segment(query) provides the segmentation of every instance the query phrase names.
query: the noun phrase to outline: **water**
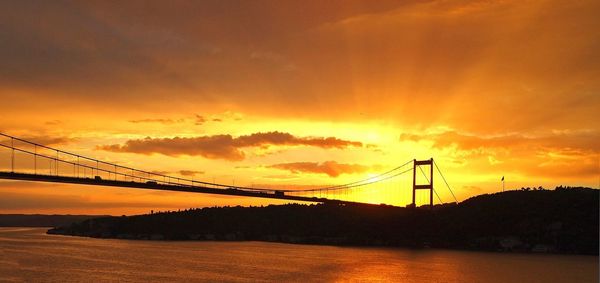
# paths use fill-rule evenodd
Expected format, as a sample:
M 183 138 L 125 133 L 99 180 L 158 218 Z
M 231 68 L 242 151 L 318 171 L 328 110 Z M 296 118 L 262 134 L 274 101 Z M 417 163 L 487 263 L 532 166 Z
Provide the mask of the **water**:
M 253 242 L 167 242 L 100 239 L 47 235 L 44 228 L 0 228 L 0 281 L 89 282 L 151 282 L 225 281 L 229 282 L 268 281 L 284 282 L 295 281 L 343 281 L 448 282 L 598 282 L 598 256 L 587 256 L 508 254 L 438 250 L 415 250 L 388 248 L 356 248 Z

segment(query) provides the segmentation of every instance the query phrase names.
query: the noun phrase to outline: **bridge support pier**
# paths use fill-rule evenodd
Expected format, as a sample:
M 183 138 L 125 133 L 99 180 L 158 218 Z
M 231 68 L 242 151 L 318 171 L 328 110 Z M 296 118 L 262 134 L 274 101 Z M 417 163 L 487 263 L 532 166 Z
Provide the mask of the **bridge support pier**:
M 433 208 L 433 189 L 434 191 L 433 184 L 433 158 L 427 160 L 413 160 L 413 185 L 412 198 L 412 202 L 411 206 L 416 208 L 416 190 L 429 190 L 430 195 L 429 196 L 429 206 Z M 425 176 L 429 184 L 416 184 L 416 169 L 423 170 L 418 166 L 422 165 L 430 167 L 429 173 L 430 173 L 429 179 Z

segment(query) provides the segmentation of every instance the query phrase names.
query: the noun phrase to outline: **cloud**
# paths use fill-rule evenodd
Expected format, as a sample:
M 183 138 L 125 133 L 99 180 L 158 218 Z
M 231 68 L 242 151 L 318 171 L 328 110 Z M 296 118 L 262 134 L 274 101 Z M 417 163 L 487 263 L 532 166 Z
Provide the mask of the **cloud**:
M 34 143 L 46 146 L 50 146 L 63 145 L 68 144 L 77 140 L 78 139 L 64 136 L 40 135 L 34 135 L 36 136 L 28 135 L 18 136 L 18 138 Z M 19 141 L 15 141 L 15 147 L 33 147 L 28 144 Z M 7 145 L 10 145 L 10 138 L 0 137 L 0 143 Z
M 191 177 L 198 175 L 204 174 L 205 173 L 204 171 L 186 170 L 181 170 L 173 172 L 171 171 L 166 171 L 154 170 L 149 172 L 152 172 L 150 173 L 162 175 L 167 175 L 178 174 L 182 176 Z
M 197 175 L 201 175 L 206 173 L 203 171 L 185 170 L 181 170 L 177 172 L 183 176 L 189 177 L 193 177 Z
M 98 146 L 97 149 L 115 152 L 126 152 L 144 154 L 149 154 L 158 153 L 171 156 L 187 155 L 194 156 L 202 156 L 209 159 L 223 159 L 233 161 L 239 161 L 245 159 L 245 154 L 240 148 L 257 147 L 266 148 L 270 146 L 310 146 L 328 149 L 335 148 L 340 149 L 350 147 L 362 147 L 362 142 L 344 140 L 333 137 L 297 137 L 291 134 L 275 131 L 274 132 L 256 133 L 234 137 L 230 135 L 219 135 L 192 137 L 156 138 L 135 139 L 126 141 L 124 144 L 118 144 Z
M 372 167 L 356 164 L 348 164 L 338 163 L 335 161 L 326 161 L 321 163 L 313 162 L 298 162 L 286 163 L 274 164 L 267 167 L 272 168 L 286 170 L 293 173 L 310 173 L 325 174 L 331 177 L 336 177 L 342 174 L 349 174 L 362 173 L 368 171 Z
M 49 113 L 65 112 L 66 108 L 86 112 L 108 108 L 128 111 L 133 103 L 142 110 L 175 111 L 193 105 L 195 111 L 221 111 L 233 109 L 266 117 L 340 120 L 385 119 L 403 125 L 432 125 L 440 121 L 452 127 L 481 132 L 512 131 L 537 128 L 595 127 L 599 91 L 597 50 L 600 42 L 592 26 L 598 26 L 598 1 L 586 0 L 573 3 L 562 1 L 527 2 L 507 1 L 374 1 L 367 3 L 349 0 L 303 3 L 273 1 L 212 3 L 176 2 L 166 5 L 150 0 L 142 9 L 135 3 L 72 2 L 64 5 L 52 5 L 43 1 L 0 1 L 0 32 L 4 39 L 0 45 L 0 88 L 4 109 Z M 258 59 L 280 57 L 293 62 L 294 73 L 282 71 L 280 64 Z M 313 48 L 304 48 L 309 41 Z
M 260 177 L 264 179 L 277 180 L 291 180 L 298 179 L 298 176 L 293 175 L 289 174 L 278 174 L 276 175 L 270 175 L 262 176 Z M 269 186 L 264 186 L 267 187 Z
M 207 121 L 206 118 L 200 115 L 196 114 L 195 117 L 195 125 L 201 125 L 205 123 Z
M 149 154 L 158 153 L 170 156 L 190 155 L 191 156 L 202 156 L 209 159 L 224 159 L 234 161 L 244 160 L 245 154 L 233 145 L 234 139 L 229 135 L 215 135 L 213 136 L 205 136 L 189 138 L 182 137 L 166 138 L 150 138 L 129 140 L 121 145 L 118 144 L 99 146 L 98 149 L 115 152 L 125 152 L 143 154 Z
M 234 140 L 234 143 L 238 146 L 244 147 L 255 146 L 282 145 L 293 146 L 304 145 L 325 148 L 337 148 L 339 149 L 349 147 L 362 147 L 363 145 L 361 142 L 344 140 L 333 137 L 314 137 L 302 138 L 291 135 L 293 134 L 275 131 L 273 132 L 259 133 L 255 133 L 248 135 L 241 136 Z
M 596 176 L 598 172 L 598 156 L 600 152 L 600 131 L 587 130 L 589 131 L 563 131 L 534 135 L 511 134 L 492 136 L 459 133 L 455 131 L 450 131 L 433 134 L 417 134 L 405 133 L 401 135 L 400 141 L 407 142 L 421 142 L 430 143 L 432 148 L 449 154 L 452 158 L 454 163 L 471 171 L 480 171 L 480 173 L 499 172 L 498 174 L 509 173 L 515 175 L 556 179 L 584 180 Z
M 400 141 L 429 141 L 433 142 L 433 147 L 438 148 L 445 148 L 455 146 L 459 149 L 464 150 L 471 150 L 481 148 L 512 148 L 522 146 L 530 146 L 554 148 L 575 148 L 594 152 L 600 150 L 600 131 L 579 131 L 571 132 L 553 133 L 536 136 L 528 136 L 517 134 L 512 134 L 493 136 L 480 136 L 473 134 L 465 134 L 454 131 L 447 131 L 436 134 L 419 134 L 403 133 L 400 137 Z
M 129 120 L 130 123 L 136 123 L 134 124 L 141 123 L 158 123 L 167 125 L 171 124 L 180 123 L 184 121 L 183 119 L 179 119 L 175 120 L 171 119 L 163 119 L 159 118 L 155 119 L 149 119 L 151 118 L 147 119 L 143 119 L 133 120 Z
M 435 127 L 457 129 L 455 133 L 415 135 L 404 140 L 426 141 L 418 144 L 383 145 L 390 140 L 381 139 L 381 147 L 362 150 L 366 159 L 394 159 L 405 154 L 437 153 L 453 168 L 464 168 L 459 179 L 472 180 L 472 176 L 513 172 L 522 174 L 522 179 L 561 175 L 597 185 L 597 176 L 591 176 L 597 166 L 598 136 L 577 130 L 598 128 L 598 110 L 600 103 L 600 38 L 594 26 L 600 26 L 600 0 L 567 1 L 441 1 L 347 0 L 319 1 L 174 1 L 167 5 L 158 1 L 94 1 L 62 2 L 58 5 L 42 1 L 6 1 L 0 1 L 0 114 L 0 129 L 37 135 L 50 128 L 60 135 L 73 135 L 82 140 L 69 145 L 69 150 L 88 148 L 90 144 L 113 145 L 113 151 L 165 152 L 171 155 L 190 154 L 228 160 L 259 159 L 258 154 L 266 151 L 275 159 L 265 164 L 289 162 L 276 159 L 272 151 L 284 149 L 261 150 L 236 144 L 237 136 L 209 136 L 194 140 L 142 140 L 129 146 L 119 138 L 151 131 L 155 137 L 176 136 L 202 129 L 198 136 L 228 131 L 250 133 L 265 125 L 290 125 L 282 129 L 300 136 L 313 135 L 311 126 L 329 122 L 333 132 L 319 135 L 337 136 L 337 125 L 380 125 L 383 132 L 396 127 L 413 131 Z M 175 129 L 154 129 L 161 124 L 120 124 L 132 118 L 185 118 Z M 195 113 L 202 114 L 207 123 L 194 127 Z M 293 73 L 281 69 L 286 63 L 292 63 Z M 64 121 L 58 125 L 43 124 L 51 119 Z M 288 152 L 294 159 L 302 152 Z M 554 134 L 552 130 L 572 130 Z M 423 151 L 411 149 L 423 145 Z
M 62 121 L 60 120 L 53 120 L 45 122 L 46 126 L 47 125 L 53 126 L 62 124 Z
M 158 123 L 167 125 L 179 123 L 183 123 L 187 121 L 189 121 L 189 119 L 185 119 L 181 118 L 179 119 L 161 118 L 148 118 L 146 119 L 139 119 L 129 120 L 130 123 Z M 210 121 L 205 117 L 203 116 L 198 114 L 194 114 L 192 120 L 192 122 L 196 125 L 202 125 L 208 121 Z M 217 122 L 221 122 L 222 120 L 217 118 L 209 120 L 212 121 Z

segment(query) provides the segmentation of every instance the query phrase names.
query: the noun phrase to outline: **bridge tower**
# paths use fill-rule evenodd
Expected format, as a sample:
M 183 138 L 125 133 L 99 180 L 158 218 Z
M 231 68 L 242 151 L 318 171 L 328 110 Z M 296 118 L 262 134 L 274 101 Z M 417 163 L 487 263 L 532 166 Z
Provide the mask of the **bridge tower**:
M 426 160 L 419 160 L 413 159 L 413 183 L 412 202 L 411 206 L 416 208 L 416 190 L 429 190 L 430 194 L 430 199 L 429 203 L 430 207 L 433 207 L 433 195 L 434 191 L 433 184 L 433 158 Z M 430 166 L 429 174 L 430 173 L 429 179 L 425 176 L 429 183 L 427 184 L 416 184 L 416 169 L 423 170 L 418 166 L 423 166 Z

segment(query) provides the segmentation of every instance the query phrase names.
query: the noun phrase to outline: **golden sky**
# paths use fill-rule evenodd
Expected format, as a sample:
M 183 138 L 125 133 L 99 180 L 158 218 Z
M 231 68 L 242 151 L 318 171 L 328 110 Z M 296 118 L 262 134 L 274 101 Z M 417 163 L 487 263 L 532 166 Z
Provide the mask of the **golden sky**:
M 436 158 L 459 199 L 501 190 L 500 177 L 506 176 L 506 187 L 573 185 L 600 187 L 600 52 L 600 1 L 356 1 L 152 1 L 0 1 L 0 131 L 78 153 L 137 168 L 207 181 L 249 186 L 304 187 L 344 183 L 368 177 L 413 159 Z M 266 200 L 139 190 L 1 181 L 0 212 L 125 214 L 203 206 L 281 203 Z M 394 197 L 402 206 L 410 200 L 410 180 Z M 8 169 L 7 152 L 0 152 L 0 168 Z M 442 200 L 451 201 L 449 193 L 440 189 Z M 371 198 L 383 202 L 385 195 Z

